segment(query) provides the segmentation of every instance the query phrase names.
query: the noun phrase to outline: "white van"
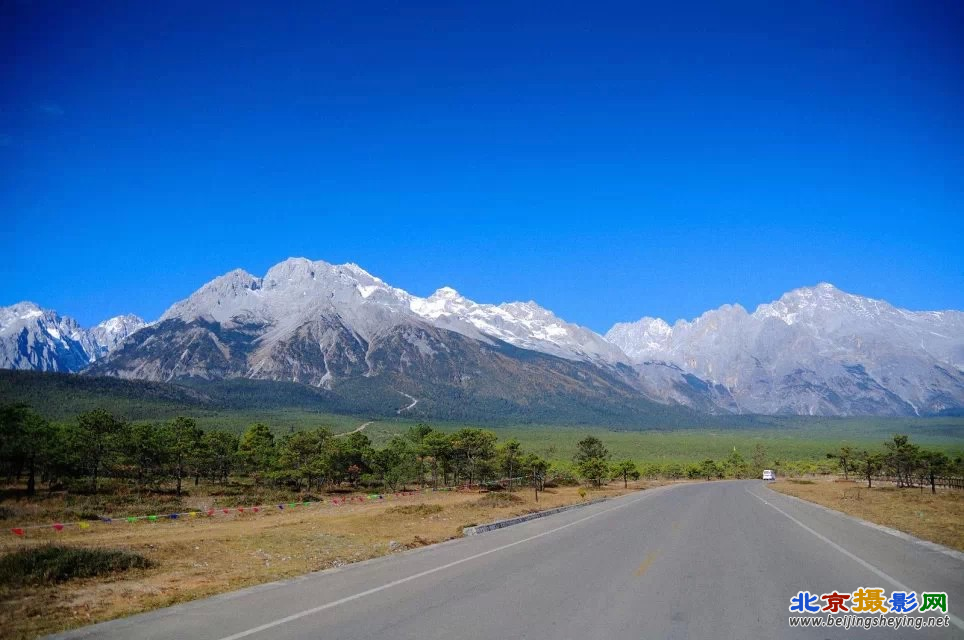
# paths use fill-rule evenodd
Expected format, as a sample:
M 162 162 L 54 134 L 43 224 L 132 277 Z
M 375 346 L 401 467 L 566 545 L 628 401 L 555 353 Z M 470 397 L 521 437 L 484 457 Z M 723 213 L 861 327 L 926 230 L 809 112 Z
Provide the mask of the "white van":
M 767 469 L 763 471 L 762 478 L 765 481 L 775 481 L 775 474 L 773 470 Z

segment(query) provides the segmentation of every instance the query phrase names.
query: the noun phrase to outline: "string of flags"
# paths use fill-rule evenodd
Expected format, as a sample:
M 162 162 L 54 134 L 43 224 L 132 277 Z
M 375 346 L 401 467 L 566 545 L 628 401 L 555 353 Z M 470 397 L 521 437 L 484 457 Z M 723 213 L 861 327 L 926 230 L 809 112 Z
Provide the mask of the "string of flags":
M 139 521 L 155 522 L 166 520 L 192 519 L 222 515 L 244 514 L 248 513 L 256 514 L 268 511 L 281 511 L 325 504 L 324 500 L 310 501 L 283 502 L 278 504 L 235 507 L 211 507 L 204 509 L 151 515 L 110 517 L 102 516 L 95 520 L 86 520 L 74 522 L 57 522 L 50 524 L 15 527 L 8 529 L 14 536 L 23 537 L 30 530 L 52 530 L 58 533 L 68 527 L 76 527 L 81 530 L 89 530 L 92 524 L 100 524 L 109 525 L 120 522 L 133 524 Z M 333 506 L 341 506 L 389 499 L 420 495 L 424 491 L 403 491 L 390 494 L 368 494 L 364 496 L 348 496 L 340 498 L 333 498 L 328 502 Z

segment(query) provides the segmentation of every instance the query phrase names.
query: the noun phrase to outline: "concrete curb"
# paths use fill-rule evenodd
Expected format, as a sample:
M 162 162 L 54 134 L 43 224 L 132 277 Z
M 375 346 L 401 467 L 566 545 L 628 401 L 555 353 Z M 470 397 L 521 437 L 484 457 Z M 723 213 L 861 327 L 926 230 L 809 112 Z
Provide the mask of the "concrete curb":
M 486 524 L 463 528 L 462 532 L 464 536 L 469 536 L 507 527 L 573 509 L 587 506 L 610 500 L 610 497 L 603 497 L 587 501 L 536 512 L 501 520 Z
M 905 532 L 859 518 L 817 503 L 772 489 L 767 485 L 766 489 L 772 493 L 788 498 L 792 500 L 844 518 L 917 545 L 932 551 L 941 553 L 964 563 L 964 553 L 937 543 L 919 538 Z

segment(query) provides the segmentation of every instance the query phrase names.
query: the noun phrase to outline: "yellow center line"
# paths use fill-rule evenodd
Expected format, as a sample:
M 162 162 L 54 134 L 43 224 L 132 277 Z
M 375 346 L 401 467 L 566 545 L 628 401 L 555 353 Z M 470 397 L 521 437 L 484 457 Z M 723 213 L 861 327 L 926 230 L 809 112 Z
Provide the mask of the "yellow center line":
M 648 553 L 644 560 L 638 568 L 635 573 L 636 576 L 642 576 L 648 569 L 654 561 L 659 552 L 656 551 L 652 551 Z

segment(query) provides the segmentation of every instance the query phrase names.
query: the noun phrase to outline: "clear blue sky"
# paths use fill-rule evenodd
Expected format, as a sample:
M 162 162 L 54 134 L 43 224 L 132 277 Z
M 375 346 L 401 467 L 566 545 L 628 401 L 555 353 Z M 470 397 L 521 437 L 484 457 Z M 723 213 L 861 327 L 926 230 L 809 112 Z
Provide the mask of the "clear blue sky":
M 11 1 L 0 8 L 0 306 L 28 299 L 90 324 L 117 313 L 134 312 L 151 319 L 211 278 L 238 266 L 259 275 L 288 255 L 357 263 L 395 285 L 424 296 L 446 284 L 481 302 L 534 299 L 563 317 L 598 330 L 645 315 L 685 319 L 729 301 L 751 308 L 792 288 L 824 281 L 914 309 L 964 308 L 964 10 L 959 2 L 554 3 L 476 2 L 402 7 L 409 3 L 124 2 L 70 3 Z

